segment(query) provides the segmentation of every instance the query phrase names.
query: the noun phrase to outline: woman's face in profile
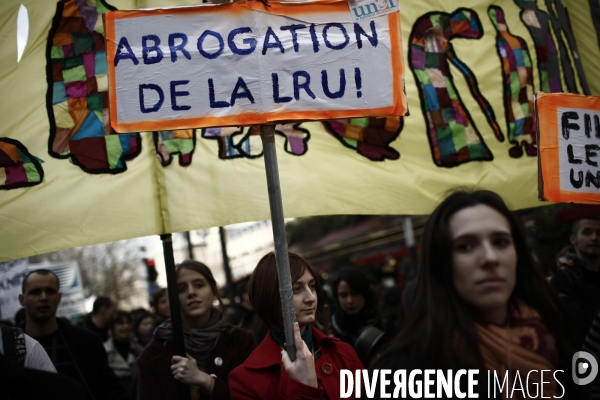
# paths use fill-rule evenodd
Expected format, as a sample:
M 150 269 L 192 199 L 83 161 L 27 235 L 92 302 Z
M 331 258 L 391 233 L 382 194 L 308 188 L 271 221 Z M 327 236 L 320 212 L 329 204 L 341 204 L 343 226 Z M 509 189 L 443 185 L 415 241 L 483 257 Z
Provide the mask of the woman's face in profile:
M 302 276 L 298 280 L 294 282 L 292 286 L 294 307 L 296 316 L 296 320 L 299 324 L 301 331 L 304 331 L 304 327 L 305 327 L 315 322 L 316 318 L 317 299 L 316 288 L 316 283 L 314 278 L 307 269 Z
M 366 298 L 362 295 L 353 291 L 349 284 L 345 281 L 342 280 L 338 285 L 337 292 L 338 302 L 342 310 L 343 311 L 348 314 L 356 314 L 360 312 L 364 309 Z
M 515 287 L 516 275 L 517 255 L 509 223 L 504 216 L 494 209 L 486 205 L 479 205 L 462 209 L 454 214 L 449 220 L 449 224 L 452 241 L 452 262 L 453 284 L 458 293 L 471 307 L 477 319 L 502 325 L 506 318 L 508 301 Z

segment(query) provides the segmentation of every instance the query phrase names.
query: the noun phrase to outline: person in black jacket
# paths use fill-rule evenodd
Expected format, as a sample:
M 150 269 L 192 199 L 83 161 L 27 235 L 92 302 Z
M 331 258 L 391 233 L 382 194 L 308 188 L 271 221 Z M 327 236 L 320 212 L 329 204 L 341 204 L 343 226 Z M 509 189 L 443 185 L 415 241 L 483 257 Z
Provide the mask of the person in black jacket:
M 572 380 L 570 366 L 574 349 L 570 343 L 571 336 L 566 315 L 558 298 L 533 260 L 517 221 L 498 194 L 487 191 L 458 191 L 446 198 L 434 211 L 428 221 L 422 238 L 420 262 L 414 298 L 399 334 L 373 364 L 372 369 L 406 370 L 407 375 L 416 370 L 430 369 L 446 375 L 464 370 L 477 370 L 477 383 L 472 390 L 482 398 L 559 397 L 573 399 L 581 395 Z M 507 378 L 504 391 L 497 389 L 494 394 L 493 374 L 502 382 Z M 455 389 L 442 395 L 452 398 L 461 396 Z M 461 379 L 458 387 L 464 392 L 466 381 Z M 510 392 L 515 385 L 527 391 Z
M 573 225 L 570 241 L 575 250 L 576 256 L 573 261 L 573 265 L 563 269 L 553 276 L 551 280 L 551 285 L 558 293 L 572 319 L 575 326 L 575 346 L 580 349 L 595 317 L 600 311 L 600 218 L 592 216 L 578 219 Z
M 27 273 L 22 282 L 22 293 L 19 297 L 19 301 L 26 311 L 26 323 L 24 327 L 24 332 L 35 339 L 43 346 L 59 374 L 65 375 L 80 383 L 92 399 L 96 400 L 109 399 L 128 400 L 127 392 L 109 366 L 106 352 L 100 338 L 96 334 L 71 325 L 68 321 L 57 318 L 56 312 L 61 299 L 60 284 L 56 275 L 48 270 L 40 269 Z
M 0 353 L 0 375 L 2 378 L 2 389 L 0 394 L 0 398 L 8 400 L 37 400 L 51 397 L 63 400 L 86 400 L 91 399 L 88 394 L 78 382 L 64 375 L 46 371 L 21 367 Z
M 117 308 L 117 304 L 115 300 L 108 296 L 98 296 L 95 300 L 93 304 L 92 312 L 85 316 L 77 325 L 79 327 L 90 331 L 100 336 L 102 342 L 106 342 L 109 338 L 109 325 L 111 317 Z

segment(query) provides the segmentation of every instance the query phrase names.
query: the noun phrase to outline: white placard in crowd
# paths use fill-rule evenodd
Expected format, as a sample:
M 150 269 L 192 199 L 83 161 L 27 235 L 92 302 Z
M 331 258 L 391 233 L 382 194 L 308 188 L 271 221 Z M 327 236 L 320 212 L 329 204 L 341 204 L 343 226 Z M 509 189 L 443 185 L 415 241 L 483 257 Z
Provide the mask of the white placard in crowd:
M 28 262 L 28 258 L 14 260 L 0 263 L 0 319 L 14 321 L 14 315 L 21 308 L 18 297 L 21 292 L 21 286 L 23 277 L 27 274 Z

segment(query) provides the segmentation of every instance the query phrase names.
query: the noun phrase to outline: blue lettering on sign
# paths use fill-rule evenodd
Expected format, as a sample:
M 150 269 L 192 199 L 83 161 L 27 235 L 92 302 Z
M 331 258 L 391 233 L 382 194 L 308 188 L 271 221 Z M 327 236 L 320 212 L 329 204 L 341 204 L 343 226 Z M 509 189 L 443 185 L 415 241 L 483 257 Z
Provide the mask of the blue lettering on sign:
M 215 98 L 215 93 L 213 79 L 209 77 L 208 81 L 209 87 L 209 97 L 210 107 L 213 108 L 225 108 L 230 107 L 230 104 L 226 101 L 216 101 Z
M 361 92 L 362 84 L 362 78 L 360 69 L 357 66 L 355 69 L 355 80 L 357 91 L 357 98 L 361 98 L 362 96 L 362 90 Z
M 208 59 L 215 59 L 220 56 L 223 52 L 224 48 L 224 43 L 223 39 L 219 33 L 210 30 L 206 30 L 199 38 L 197 42 L 197 47 L 199 51 L 202 56 Z M 219 43 L 219 48 L 216 52 L 212 53 L 207 52 L 203 49 L 203 45 L 205 38 L 209 35 L 215 37 Z
M 287 96 L 281 97 L 280 98 L 279 89 L 279 78 L 277 73 L 272 73 L 273 95 L 273 101 L 276 103 L 283 103 L 292 101 L 292 97 Z
M 233 55 L 245 56 L 254 53 L 259 41 L 248 26 L 232 29 L 226 37 L 228 43 L 220 33 L 206 29 L 197 40 L 197 48 L 201 56 L 208 59 L 216 59 L 223 53 L 227 44 Z M 310 73 L 306 70 L 285 72 L 286 80 L 290 79 L 291 87 L 281 88 L 279 73 L 272 73 L 273 103 L 278 104 L 301 100 L 301 91 L 305 92 L 304 100 L 317 99 L 311 83 Z M 255 99 L 243 77 L 239 76 L 230 96 L 222 99 L 216 99 L 215 83 L 213 78 L 208 78 L 209 100 L 210 108 L 225 108 L 235 106 L 236 102 L 246 99 L 251 104 L 255 104 Z M 287 46 L 292 43 L 294 52 L 299 52 L 301 33 L 308 40 L 307 31 L 297 33 L 307 28 L 312 44 L 312 52 L 317 53 L 321 47 L 316 28 L 318 24 L 291 24 L 279 27 L 280 32 L 289 31 L 291 37 L 285 37 Z M 165 99 L 164 91 L 158 84 L 139 84 L 139 95 L 140 111 L 145 114 L 160 111 Z M 327 48 L 337 50 L 346 48 L 350 42 L 349 30 L 343 23 L 328 23 L 322 25 L 321 37 Z M 340 99 L 346 94 L 346 77 L 344 67 L 338 70 L 338 85 L 331 81 L 327 70 L 321 70 L 321 84 L 324 96 L 329 99 Z M 164 57 L 160 39 L 157 35 L 149 34 L 141 38 L 142 55 L 144 64 L 155 64 L 160 62 Z M 180 53 L 187 60 L 193 59 L 191 54 L 186 48 L 190 38 L 183 32 L 173 32 L 168 35 L 168 44 L 172 63 L 178 62 Z M 182 104 L 182 97 L 190 97 L 190 92 L 180 87 L 197 81 L 193 80 L 174 80 L 169 82 L 171 106 L 173 111 L 186 111 L 191 109 L 192 105 Z M 378 37 L 374 20 L 370 21 L 368 28 L 358 23 L 353 23 L 354 36 L 358 49 L 363 49 L 364 39 L 375 49 L 378 45 Z M 114 59 L 115 68 L 121 60 L 130 59 L 135 66 L 140 64 L 133 51 L 126 37 L 120 38 Z M 278 48 L 281 54 L 286 50 L 272 27 L 267 27 L 261 51 L 265 56 L 268 49 Z M 584 120 L 585 134 L 590 137 L 593 132 L 593 124 L 596 128 L 596 136 L 600 136 L 600 118 L 587 116 Z M 361 69 L 353 66 L 356 92 L 356 97 L 361 99 L 363 82 Z M 563 135 L 568 137 L 571 130 L 579 129 L 579 125 L 569 122 L 570 115 L 566 112 L 563 116 Z M 210 46 L 205 40 L 211 37 Z M 286 92 L 294 96 L 281 95 Z M 223 90 L 219 90 L 220 95 L 224 95 Z M 310 51 L 310 47 L 302 50 Z
M 323 91 L 328 98 L 334 99 L 341 98 L 345 92 L 346 82 L 344 69 L 339 69 L 340 83 L 338 92 L 332 93 L 329 88 L 327 70 L 322 70 L 321 74 Z
M 268 48 L 279 48 L 282 54 L 283 53 L 285 52 L 284 48 L 280 40 L 271 27 L 269 26 L 265 35 L 265 38 L 263 44 L 262 54 L 265 55 Z M 270 43 L 271 37 L 275 40 L 272 44 L 271 41 Z
M 216 59 L 225 51 L 225 41 L 220 33 L 210 30 L 205 30 L 197 41 L 197 49 L 204 58 Z M 323 28 L 321 35 L 326 47 L 335 50 L 345 49 L 351 41 L 346 26 L 341 23 L 326 23 Z M 243 34 L 252 34 L 252 30 L 249 26 L 231 29 L 227 37 L 227 44 L 232 54 L 244 56 L 251 54 L 256 50 L 258 41 L 254 36 L 242 38 L 243 48 L 235 40 L 237 36 Z M 161 62 L 164 56 L 159 36 L 151 34 L 142 37 L 142 56 L 145 64 L 155 64 Z M 300 52 L 299 31 L 308 27 L 314 53 L 320 52 L 320 44 L 316 29 L 317 25 L 313 23 L 309 26 L 302 24 L 279 26 L 280 31 L 290 31 L 293 48 L 296 53 Z M 175 63 L 179 58 L 179 53 L 188 60 L 192 60 L 192 55 L 186 48 L 189 41 L 188 36 L 181 32 L 173 32 L 168 35 L 168 42 L 171 62 Z M 354 33 L 358 49 L 363 48 L 363 38 L 366 38 L 373 47 L 378 47 L 378 37 L 374 21 L 370 21 L 370 34 L 358 23 L 353 23 Z M 130 59 L 134 65 L 138 65 L 139 61 L 133 51 L 126 37 L 121 37 L 114 58 L 115 68 L 121 60 Z M 268 49 L 277 48 L 281 54 L 285 53 L 285 47 L 273 28 L 269 26 L 263 38 L 262 54 L 266 55 Z M 217 47 L 205 47 L 206 40 L 209 36 L 213 37 L 218 43 Z M 338 39 L 343 37 L 342 41 L 338 43 L 332 42 L 331 28 L 339 29 L 339 34 L 334 34 Z
M 178 60 L 177 51 L 181 51 L 184 57 L 191 61 L 191 54 L 184 48 L 188 42 L 188 37 L 183 33 L 173 33 L 169 35 L 169 45 L 171 56 L 171 60 L 172 64 Z M 177 45 L 175 43 L 175 39 L 180 39 L 181 43 Z
M 291 32 L 294 49 L 295 53 L 299 51 L 299 45 L 297 39 L 297 35 L 296 31 L 300 29 L 305 29 L 307 25 L 301 24 L 292 24 L 294 25 L 282 26 L 281 25 L 280 30 L 285 31 L 285 30 L 289 30 Z
M 246 38 L 241 42 L 249 47 L 245 49 L 239 49 L 234 41 L 235 36 L 239 34 L 246 33 L 252 33 L 251 28 L 247 27 L 241 27 L 243 28 L 238 28 L 231 31 L 228 36 L 228 43 L 229 47 L 234 54 L 241 55 L 247 55 L 252 53 L 255 49 L 257 45 L 257 40 L 254 38 Z
M 354 23 L 354 29 L 356 38 L 357 46 L 360 50 L 362 47 L 362 42 L 361 35 L 366 37 L 368 39 L 372 46 L 376 48 L 378 43 L 378 39 L 374 21 L 370 20 L 371 36 L 368 35 L 362 27 L 358 23 Z
M 335 50 L 340 50 L 346 47 L 349 42 L 349 37 L 345 28 L 341 23 L 327 23 L 324 28 L 322 34 L 326 47 Z M 339 28 L 344 37 L 344 42 L 338 45 L 332 45 L 328 39 L 328 32 L 331 27 Z
M 190 80 L 182 80 L 180 81 L 170 81 L 171 104 L 172 110 L 177 111 L 183 111 L 191 109 L 191 106 L 187 105 L 177 105 L 177 97 L 185 96 L 189 96 L 189 91 L 177 91 L 176 86 L 182 85 L 189 84 Z
M 142 41 L 143 55 L 144 64 L 154 64 L 160 62 L 163 58 L 163 53 L 159 46 L 160 46 L 160 38 L 155 35 L 148 35 L 142 37 Z M 148 41 L 151 40 L 154 42 L 154 46 L 148 46 Z M 153 57 L 150 57 L 149 54 L 154 51 L 157 54 Z
M 235 100 L 240 99 L 247 98 L 254 105 L 254 99 L 250 91 L 247 86 L 242 77 L 239 77 L 231 96 L 230 103 L 232 107 L 235 105 Z M 243 91 L 239 93 L 238 92 L 241 88 Z
M 116 67 L 119 61 L 123 59 L 131 59 L 135 66 L 139 64 L 139 63 L 128 42 L 127 38 L 122 36 L 117 47 L 116 54 L 114 60 L 114 66 Z M 123 49 L 127 49 L 127 53 L 123 53 Z
M 142 113 L 149 113 L 158 111 L 161 107 L 164 101 L 164 93 L 162 89 L 158 85 L 152 84 L 139 84 L 139 95 L 140 109 Z M 155 105 L 151 107 L 146 107 L 145 105 L 144 90 L 155 90 L 158 93 L 159 99 Z
M 305 71 L 297 71 L 293 73 L 294 98 L 298 101 L 300 98 L 300 89 L 304 89 L 309 96 L 313 99 L 317 98 L 316 97 L 310 88 L 310 75 Z M 304 77 L 304 82 L 300 84 L 300 77 Z
M 309 31 L 311 36 L 311 40 L 313 44 L 313 49 L 314 53 L 317 53 L 319 50 L 319 43 L 318 38 L 316 34 L 315 28 L 315 24 L 311 24 Z

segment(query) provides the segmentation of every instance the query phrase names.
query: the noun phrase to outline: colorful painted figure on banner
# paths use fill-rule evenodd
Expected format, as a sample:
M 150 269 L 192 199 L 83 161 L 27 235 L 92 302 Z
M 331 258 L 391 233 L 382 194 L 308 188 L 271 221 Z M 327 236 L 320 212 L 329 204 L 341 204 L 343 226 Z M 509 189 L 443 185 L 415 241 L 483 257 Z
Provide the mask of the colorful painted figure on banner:
M 263 148 L 260 136 L 260 126 L 252 126 L 250 127 L 236 127 L 208 128 L 202 130 L 202 137 L 206 139 L 218 140 L 219 146 L 218 154 L 220 159 L 247 158 L 255 158 L 263 156 Z M 302 127 L 302 123 L 290 123 L 276 125 L 275 133 L 285 139 L 284 145 L 284 149 L 286 153 L 298 156 L 304 155 L 308 150 L 308 142 L 310 138 L 310 131 Z
M 67 158 L 88 173 L 119 173 L 127 170 L 126 161 L 135 158 L 141 151 L 141 138 L 139 134 L 128 134 L 116 135 L 109 123 L 109 105 L 107 70 L 104 35 L 101 14 L 114 8 L 101 0 L 97 0 L 94 7 L 81 0 L 69 0 L 57 2 L 57 11 L 52 24 L 47 45 L 47 70 L 49 86 L 46 100 L 50 125 L 49 154 L 57 158 Z
M 399 152 L 389 145 L 397 139 L 403 126 L 403 117 L 389 117 L 387 118 L 358 118 L 347 120 L 339 120 L 323 121 L 324 126 L 329 133 L 337 139 L 346 147 L 356 150 L 358 154 L 362 155 L 372 161 L 397 160 L 400 156 Z
M 557 26 L 554 30 L 556 36 L 564 35 L 568 44 L 564 48 L 561 44 L 561 58 L 570 63 L 569 57 L 567 53 L 569 53 L 574 63 L 582 90 L 585 95 L 591 94 L 583 68 L 582 60 L 581 59 L 573 30 L 569 19 L 569 15 L 561 0 L 545 0 L 547 8 L 551 10 L 552 22 L 553 26 Z M 593 3 L 599 4 L 597 1 L 589 1 L 590 9 L 594 8 Z M 598 17 L 593 17 L 597 24 L 600 20 Z M 554 9 L 551 7 L 554 2 Z M 562 37 L 560 39 L 562 44 Z M 567 76 L 565 79 L 569 79 Z
M 185 167 L 191 164 L 196 142 L 196 129 L 186 129 L 182 130 L 164 131 L 153 132 L 153 138 L 156 154 L 163 166 L 167 166 L 170 165 L 173 159 L 173 155 L 179 154 L 179 165 Z
M 17 140 L 6 138 L 0 138 L 0 189 L 10 189 L 24 187 L 28 187 L 40 184 L 43 180 L 44 176 L 44 172 L 41 164 L 42 160 L 30 154 L 26 147 Z
M 417 82 L 423 112 L 426 119 L 427 132 L 434 162 L 441 167 L 451 167 L 470 161 L 488 161 L 493 159 L 493 155 L 482 138 L 454 83 L 449 63 L 457 67 L 467 81 L 470 90 L 481 108 L 497 139 L 503 141 L 504 137 L 496 121 L 494 112 L 491 106 L 481 93 L 474 74 L 464 62 L 458 58 L 450 41 L 454 38 L 479 39 L 483 33 L 480 20 L 474 10 L 459 8 L 451 14 L 440 12 L 427 13 L 419 18 L 414 24 L 409 40 L 409 64 Z
M 527 156 L 537 156 L 536 140 L 535 117 L 533 110 L 533 99 L 534 89 L 533 82 L 532 63 L 526 43 L 523 39 L 510 33 L 506 21 L 504 11 L 499 6 L 490 6 L 487 12 L 496 31 L 496 44 L 497 52 L 501 62 L 504 105 L 507 124 L 507 134 L 509 142 L 514 145 L 509 151 L 510 157 L 522 157 L 524 146 Z
M 541 91 L 548 93 L 563 92 L 561 78 L 559 60 L 559 55 L 553 38 L 549 28 L 549 19 L 548 14 L 537 7 L 536 0 L 515 0 L 515 2 L 522 10 L 520 14 L 521 19 L 529 31 L 534 42 L 536 51 L 538 67 L 541 85 Z

